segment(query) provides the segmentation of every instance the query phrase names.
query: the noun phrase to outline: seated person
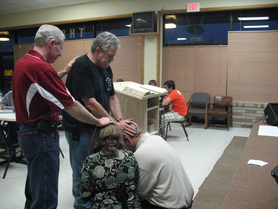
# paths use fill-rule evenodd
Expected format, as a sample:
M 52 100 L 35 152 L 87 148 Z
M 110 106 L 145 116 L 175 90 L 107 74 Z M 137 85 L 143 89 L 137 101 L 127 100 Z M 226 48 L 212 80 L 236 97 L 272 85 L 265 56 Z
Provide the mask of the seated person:
M 11 90 L 5 94 L 3 98 L 2 97 L 1 105 L 1 109 L 3 110 L 8 108 L 13 109 L 14 109 L 13 93 L 12 90 L 12 81 L 10 82 L 11 88 Z
M 137 162 L 133 153 L 124 149 L 124 142 L 122 132 L 113 124 L 102 128 L 96 127 L 93 135 L 91 139 L 91 150 L 92 154 L 85 159 L 82 170 L 81 169 L 80 192 L 81 196 L 84 201 L 90 201 L 91 209 L 104 208 L 121 208 L 125 209 L 130 208 L 137 209 L 141 209 L 139 198 L 135 193 L 139 177 Z
M 136 129 L 135 135 L 128 139 L 125 139 L 125 144 L 127 149 L 133 151 L 138 163 L 139 169 L 139 180 L 137 188 L 137 193 L 141 201 L 142 199 L 141 205 L 143 209 L 174 209 L 178 209 L 182 208 L 187 209 L 191 208 L 194 191 L 191 182 L 186 173 L 179 157 L 173 148 L 161 137 L 157 135 L 152 135 L 147 132 L 143 134 L 141 130 L 133 124 L 130 125 Z
M 119 78 L 119 80 L 118 78 L 116 82 L 123 82 L 125 81 L 121 78 Z
M 184 120 L 184 116 L 186 116 L 188 111 L 188 107 L 187 107 L 185 98 L 184 97 L 179 90 L 176 89 L 174 81 L 170 80 L 169 80 L 164 83 L 164 86 L 168 92 L 168 95 L 165 96 L 162 102 L 162 106 L 167 106 L 171 104 L 172 106 L 172 110 L 167 112 L 166 113 L 162 115 L 162 122 L 166 123 L 172 121 L 182 121 Z
M 154 86 L 157 86 L 157 81 L 152 79 L 152 81 L 151 79 L 148 83 L 148 85 Z
M 153 79 L 149 81 L 148 84 L 149 85 L 153 86 L 157 86 L 157 81 Z M 163 100 L 164 96 L 160 96 L 159 99 L 160 105 L 162 100 Z

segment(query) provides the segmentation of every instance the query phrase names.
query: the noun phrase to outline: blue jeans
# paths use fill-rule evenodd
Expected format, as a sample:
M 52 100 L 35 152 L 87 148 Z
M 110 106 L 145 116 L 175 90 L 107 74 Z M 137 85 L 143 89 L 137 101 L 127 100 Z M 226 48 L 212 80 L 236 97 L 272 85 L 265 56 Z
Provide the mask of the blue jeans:
M 65 135 L 69 145 L 70 162 L 72 170 L 72 181 L 73 179 L 72 188 L 72 193 L 75 199 L 74 206 L 75 209 L 86 209 L 90 208 L 90 202 L 84 202 L 81 197 L 79 189 L 80 179 L 80 173 L 85 159 L 90 153 L 90 142 L 93 131 L 93 128 L 83 128 L 79 129 L 80 132 L 78 138 L 73 132 L 65 131 Z
M 28 171 L 26 180 L 25 191 L 26 200 L 25 205 L 25 209 L 53 209 L 57 208 L 58 200 L 58 190 L 59 160 L 59 136 L 57 128 L 54 130 L 50 131 L 38 129 L 38 127 L 33 125 L 24 124 L 20 124 L 19 135 L 18 137 L 20 146 L 26 158 L 27 162 L 27 169 Z

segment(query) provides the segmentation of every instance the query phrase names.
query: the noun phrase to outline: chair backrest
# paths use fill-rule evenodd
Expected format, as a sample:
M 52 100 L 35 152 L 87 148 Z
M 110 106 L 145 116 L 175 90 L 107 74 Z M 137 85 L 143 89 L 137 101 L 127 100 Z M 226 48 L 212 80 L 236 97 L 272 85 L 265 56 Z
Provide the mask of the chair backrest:
M 191 96 L 190 104 L 192 108 L 205 108 L 208 101 L 209 103 L 210 99 L 210 94 L 202 92 L 195 92 L 197 93 L 193 93 Z
M 0 148 L 6 148 L 7 146 L 6 140 L 3 132 L 2 131 L 1 129 L 0 131 Z
M 8 147 L 19 144 L 18 143 L 18 136 L 16 128 L 16 123 L 13 123 L 8 126 L 2 125 L 0 125 L 0 143 L 3 148 L 3 144 L 4 145 Z
M 232 105 L 232 97 L 224 96 L 215 96 L 214 99 L 214 103 L 220 106 L 225 106 Z
M 214 102 L 213 109 L 216 110 L 218 109 L 222 110 L 231 105 L 232 105 L 232 97 L 224 96 L 214 96 L 214 100 L 213 104 Z

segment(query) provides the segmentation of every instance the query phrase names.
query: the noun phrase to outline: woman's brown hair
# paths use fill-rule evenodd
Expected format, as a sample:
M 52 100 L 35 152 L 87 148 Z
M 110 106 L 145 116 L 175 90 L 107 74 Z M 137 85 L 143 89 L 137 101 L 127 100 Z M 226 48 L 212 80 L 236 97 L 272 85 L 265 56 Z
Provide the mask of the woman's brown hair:
M 96 127 L 92 137 L 91 140 L 91 152 L 94 153 L 102 151 L 102 154 L 109 157 L 116 157 L 118 154 L 118 150 L 124 148 L 124 143 L 123 136 L 118 127 L 113 124 L 103 127 Z

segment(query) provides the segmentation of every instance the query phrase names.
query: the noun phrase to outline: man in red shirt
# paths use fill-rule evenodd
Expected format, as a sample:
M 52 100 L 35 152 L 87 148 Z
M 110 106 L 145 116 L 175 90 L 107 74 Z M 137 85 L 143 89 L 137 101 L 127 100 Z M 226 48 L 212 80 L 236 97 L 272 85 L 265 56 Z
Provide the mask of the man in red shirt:
M 179 90 L 175 89 L 175 83 L 173 80 L 169 80 L 164 83 L 164 86 L 168 92 L 168 95 L 163 99 L 162 104 L 164 106 L 166 106 L 170 104 L 172 105 L 172 110 L 162 115 L 162 121 L 167 125 L 166 123 L 172 121 L 183 121 L 185 116 L 187 115 L 188 108 L 186 104 L 186 101 L 184 97 Z

